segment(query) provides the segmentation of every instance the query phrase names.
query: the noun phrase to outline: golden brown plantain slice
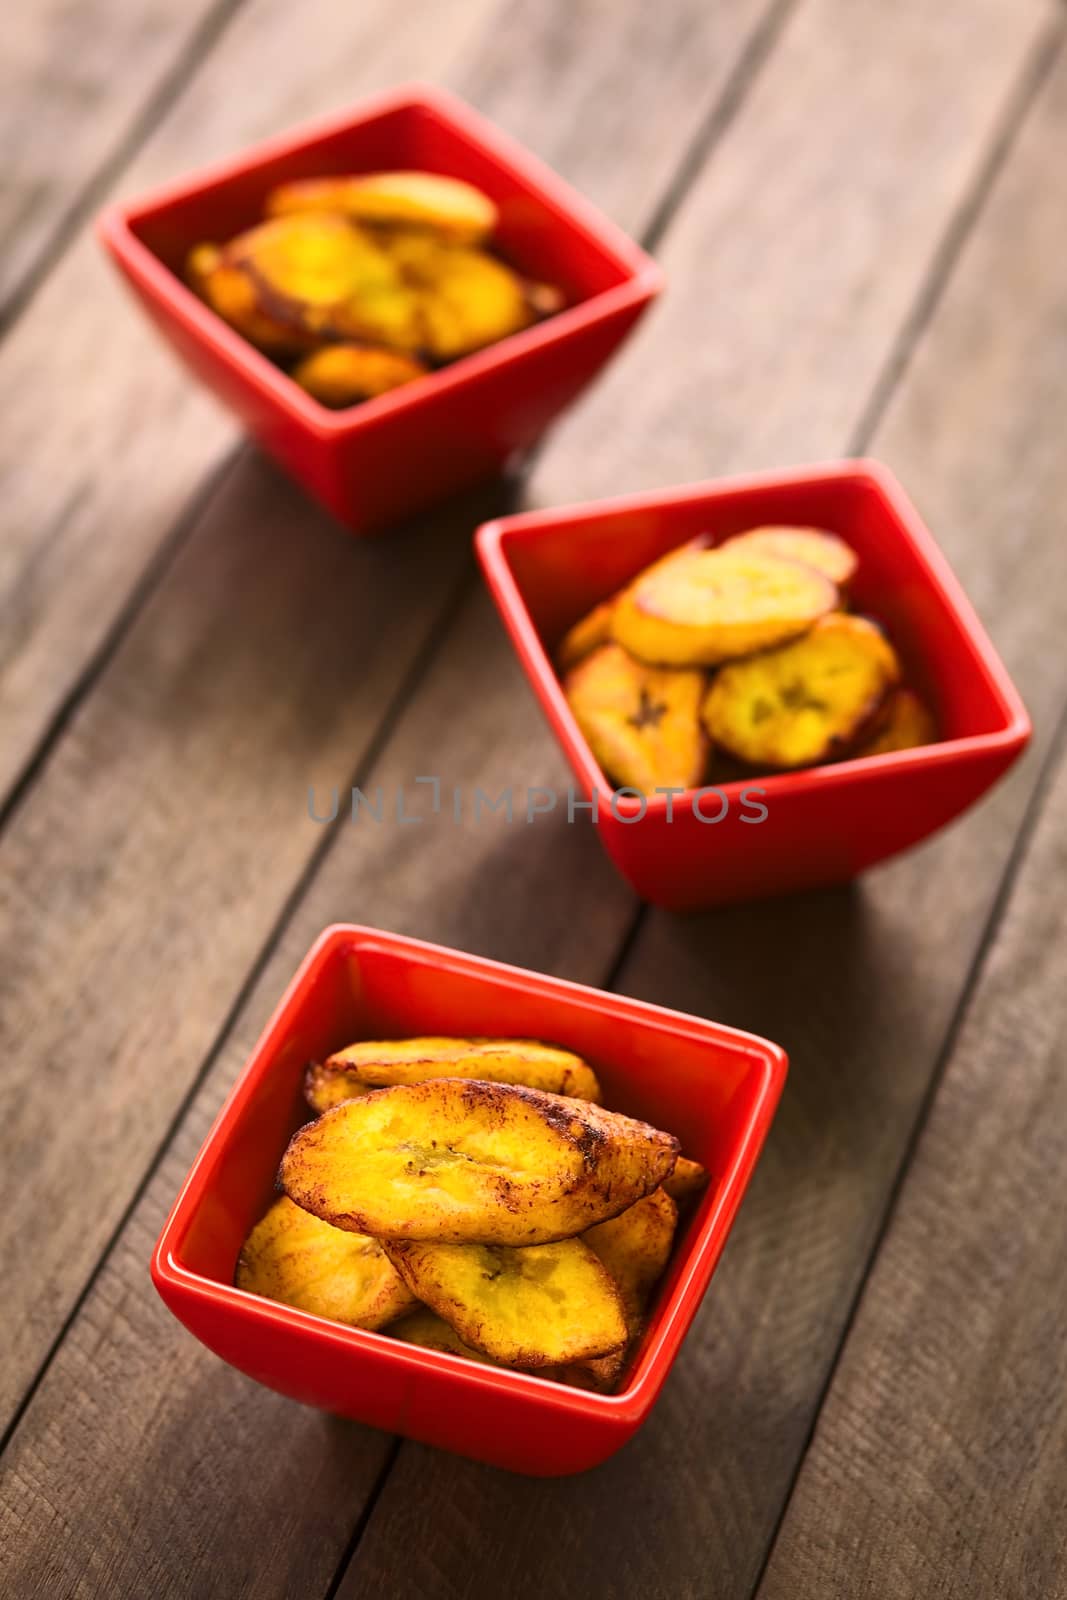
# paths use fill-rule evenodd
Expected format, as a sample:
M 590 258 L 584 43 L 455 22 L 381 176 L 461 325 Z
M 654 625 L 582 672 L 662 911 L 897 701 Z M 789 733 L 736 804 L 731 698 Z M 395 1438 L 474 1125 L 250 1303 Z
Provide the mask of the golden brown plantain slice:
M 187 255 L 185 265 L 185 278 L 190 287 L 202 298 L 206 298 L 206 287 L 211 275 L 221 263 L 222 257 L 219 247 L 212 242 L 204 242 L 193 247 Z
M 312 1108 L 319 1112 L 375 1089 L 400 1084 L 414 1084 L 437 1078 L 476 1078 L 485 1081 L 517 1084 L 551 1093 L 600 1103 L 601 1089 L 593 1069 L 573 1053 L 538 1041 L 430 1036 L 388 1041 L 361 1041 L 331 1055 L 323 1065 L 311 1063 L 305 1076 L 305 1095 Z
M 616 1389 L 626 1363 L 629 1346 L 608 1355 L 563 1365 L 553 1375 L 556 1380 L 568 1386 L 600 1393 L 611 1393 Z
M 608 1356 L 569 1365 L 560 1372 L 560 1380 L 572 1386 L 610 1393 L 616 1388 L 628 1356 L 641 1334 L 651 1294 L 669 1260 L 679 1215 L 674 1201 L 662 1186 L 614 1219 L 587 1230 L 583 1237 L 604 1263 L 619 1290 L 627 1321 L 628 1346 Z
M 459 1078 L 392 1087 L 336 1106 L 295 1134 L 281 1162 L 282 1187 L 297 1204 L 339 1227 L 387 1238 L 526 1245 L 562 1239 L 615 1215 L 655 1188 L 673 1168 L 678 1142 L 670 1135 L 591 1103 L 516 1086 Z
M 926 705 L 912 690 L 901 687 L 890 692 L 885 717 L 874 736 L 859 745 L 847 754 L 858 758 L 918 747 L 937 742 L 937 728 L 933 717 Z
M 564 636 L 557 648 L 556 657 L 560 670 L 564 671 L 575 665 L 600 645 L 610 642 L 612 637 L 612 618 L 615 605 L 626 588 L 611 595 L 575 624 Z M 677 561 L 686 560 L 694 551 L 708 549 L 710 535 L 702 533 L 669 552 L 644 569 L 638 576 L 643 579 Z
M 407 288 L 397 266 L 375 238 L 335 214 L 298 213 L 272 219 L 238 236 L 224 248 L 224 265 L 241 273 L 251 282 L 259 312 L 299 331 L 308 339 L 337 338 L 378 342 L 410 352 L 418 349 L 421 338 L 417 296 Z
M 268 196 L 265 209 L 270 216 L 309 212 L 336 212 L 367 225 L 425 229 L 457 243 L 477 243 L 490 237 L 499 220 L 496 206 L 484 192 L 463 180 L 416 169 L 316 178 L 288 183 L 275 188 Z
M 419 1305 L 417 1309 L 402 1318 L 389 1328 L 390 1335 L 400 1340 L 426 1348 L 458 1355 L 482 1364 L 499 1365 L 493 1358 L 465 1343 L 451 1326 L 441 1317 L 424 1305 Z
M 610 642 L 612 614 L 616 596 L 601 602 L 589 613 L 572 626 L 563 637 L 557 649 L 556 658 L 560 671 L 566 671 L 575 666 L 596 649 Z
M 853 578 L 858 565 L 856 553 L 846 541 L 834 533 L 816 528 L 789 526 L 761 526 L 736 535 L 725 541 L 720 548 L 735 551 L 739 549 L 761 551 L 809 566 L 820 572 L 841 589 L 845 588 Z
M 244 1241 L 236 1267 L 235 1283 L 238 1288 L 352 1326 L 376 1330 L 410 1309 L 416 1301 L 376 1240 L 362 1234 L 341 1231 L 311 1215 L 284 1196 L 274 1202 Z
M 612 643 L 597 648 L 569 672 L 563 682 L 564 692 L 580 728 L 600 765 L 615 782 L 648 794 L 657 788 L 691 787 L 701 783 L 711 749 L 699 715 L 707 681 L 703 673 L 693 670 L 649 667 L 628 654 L 620 645 Z
M 678 1214 L 675 1202 L 662 1186 L 614 1218 L 587 1230 L 582 1237 L 596 1252 L 618 1285 L 632 1335 L 637 1333 L 652 1291 L 666 1267 L 674 1240 Z
M 385 241 L 390 260 L 417 303 L 419 346 L 438 362 L 450 361 L 491 344 L 534 323 L 538 314 L 524 280 L 501 261 L 477 248 L 445 244 L 427 235 L 399 234 Z
M 622 1347 L 628 1337 L 624 1311 L 614 1283 L 594 1251 L 577 1238 L 521 1248 L 479 1244 L 448 1244 L 409 1240 L 387 1242 L 385 1249 L 413 1293 L 453 1327 L 462 1340 L 505 1365 L 535 1369 L 606 1354 Z
M 192 288 L 220 317 L 251 343 L 266 353 L 278 357 L 292 357 L 314 347 L 315 338 L 291 323 L 280 320 L 263 310 L 255 284 L 244 268 L 225 264 L 220 250 L 212 244 L 196 246 L 186 261 L 186 278 Z
M 717 743 L 741 760 L 770 767 L 795 768 L 835 759 L 854 740 L 881 705 L 888 690 L 895 684 L 901 671 L 895 652 L 879 628 L 864 618 L 838 613 L 822 618 L 805 637 L 781 648 L 723 666 L 712 682 L 702 709 L 706 728 Z
M 835 584 L 813 568 L 761 551 L 726 546 L 690 554 L 686 559 L 660 564 L 638 577 L 617 601 L 611 625 L 615 640 L 642 661 L 680 666 L 710 665 L 777 645 L 806 631 L 821 616 L 834 610 L 839 598 Z
M 324 346 L 305 357 L 292 371 L 291 375 L 296 382 L 321 403 L 332 408 L 342 408 L 382 394 L 426 374 L 429 369 L 415 358 L 400 351 L 354 343 L 343 343 Z
M 680 1155 L 671 1174 L 664 1181 L 662 1187 L 675 1202 L 683 1201 L 699 1193 L 708 1185 L 708 1173 L 700 1163 Z

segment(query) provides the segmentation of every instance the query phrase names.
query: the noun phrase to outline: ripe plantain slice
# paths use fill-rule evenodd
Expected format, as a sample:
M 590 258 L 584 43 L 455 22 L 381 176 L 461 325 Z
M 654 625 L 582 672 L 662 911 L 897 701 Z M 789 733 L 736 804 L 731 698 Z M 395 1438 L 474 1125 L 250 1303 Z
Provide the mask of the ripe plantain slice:
M 804 564 L 822 573 L 840 588 L 845 588 L 853 578 L 858 565 L 858 559 L 852 547 L 838 535 L 818 528 L 774 525 L 755 528 L 726 540 L 721 548 L 735 551 L 739 549 L 762 551 Z
M 284 1196 L 275 1201 L 244 1242 L 236 1266 L 235 1283 L 238 1288 L 352 1326 L 376 1330 L 410 1309 L 416 1301 L 376 1240 L 362 1234 L 341 1231 L 311 1215 Z
M 292 324 L 271 315 L 262 308 L 255 283 L 243 268 L 225 263 L 221 249 L 211 244 L 200 244 L 191 251 L 186 262 L 186 278 L 190 286 L 219 316 L 257 348 L 275 357 L 288 357 L 300 354 L 314 346 L 314 338 Z
M 381 347 L 349 342 L 324 346 L 305 357 L 292 371 L 291 375 L 296 382 L 322 404 L 337 409 L 380 395 L 427 373 L 430 369 L 413 357 L 402 352 Z
M 668 1195 L 677 1202 L 686 1200 L 703 1190 L 708 1182 L 708 1173 L 700 1163 L 680 1155 L 677 1159 L 674 1169 L 662 1186 Z
M 417 303 L 419 345 L 437 362 L 447 362 L 491 344 L 532 324 L 538 318 L 537 298 L 518 274 L 494 257 L 477 248 L 445 244 L 427 235 L 400 233 L 385 241 L 390 260 Z
M 662 1186 L 617 1217 L 587 1230 L 583 1237 L 601 1259 L 618 1288 L 627 1319 L 628 1347 L 608 1356 L 568 1365 L 561 1374 L 561 1381 L 579 1387 L 610 1393 L 617 1385 L 629 1352 L 641 1334 L 651 1293 L 668 1263 L 677 1225 L 678 1211 L 674 1201 Z
M 437 1037 L 433 1036 L 387 1041 L 361 1041 L 331 1055 L 324 1064 L 310 1063 L 305 1076 L 305 1096 L 317 1113 L 378 1088 L 423 1082 L 437 1078 L 474 1078 L 492 1082 L 519 1084 L 549 1093 L 600 1103 L 600 1086 L 593 1069 L 573 1053 L 535 1040 Z
M 265 211 L 272 216 L 306 212 L 335 212 L 365 224 L 424 229 L 458 243 L 477 243 L 490 237 L 498 223 L 498 210 L 484 192 L 460 179 L 418 170 L 400 170 L 295 181 L 279 186 L 268 195 Z
M 534 1369 L 604 1355 L 623 1346 L 627 1337 L 626 1317 L 615 1285 L 595 1252 L 578 1238 L 520 1248 L 478 1244 L 450 1244 L 408 1240 L 387 1242 L 386 1251 L 413 1293 L 448 1322 L 464 1342 L 505 1365 Z
M 650 667 L 636 660 L 617 644 L 611 643 L 596 649 L 565 676 L 563 689 L 580 728 L 603 770 L 618 784 L 648 793 L 659 787 L 692 787 L 699 784 L 706 769 L 710 747 L 699 715 L 706 684 L 704 674 L 694 670 Z
M 251 285 L 260 313 L 294 329 L 310 341 L 327 337 L 378 342 L 410 353 L 418 350 L 421 338 L 417 296 L 407 287 L 396 264 L 374 238 L 339 216 L 326 213 L 300 213 L 273 218 L 241 234 L 224 248 L 223 265 L 244 275 Z
M 572 626 L 557 647 L 556 660 L 561 671 L 568 670 L 598 647 L 611 641 L 613 612 L 617 601 L 626 590 L 622 589 L 610 596 Z M 683 560 L 696 551 L 708 548 L 710 535 L 702 533 L 669 552 L 640 573 L 639 578 L 643 579 L 675 562 Z
M 890 693 L 885 717 L 873 737 L 848 753 L 856 758 L 909 749 L 936 742 L 937 728 L 933 717 L 926 705 L 912 690 L 900 687 Z
M 589 613 L 572 626 L 564 636 L 557 649 L 556 658 L 560 671 L 566 671 L 575 666 L 596 649 L 610 642 L 611 638 L 612 617 L 616 596 L 601 602 Z
M 281 1185 L 297 1204 L 339 1227 L 384 1238 L 528 1245 L 569 1237 L 618 1213 L 656 1187 L 672 1170 L 678 1146 L 673 1136 L 590 1103 L 516 1086 L 459 1078 L 392 1087 L 336 1106 L 295 1134 L 282 1160 Z
M 448 1322 L 424 1305 L 419 1306 L 388 1329 L 390 1335 L 402 1341 L 430 1349 L 459 1355 L 481 1364 L 500 1365 L 494 1359 L 464 1342 Z
M 689 555 L 687 559 L 660 565 L 639 576 L 620 598 L 612 617 L 613 638 L 642 661 L 683 666 L 710 665 L 772 647 L 804 632 L 821 616 L 834 610 L 839 600 L 837 588 L 826 576 L 814 569 L 763 551 L 726 546 Z
M 586 1231 L 583 1238 L 596 1252 L 618 1286 L 625 1310 L 631 1335 L 637 1332 L 654 1286 L 662 1275 L 669 1259 L 679 1215 L 675 1202 L 662 1186 L 615 1217 Z
M 896 655 L 880 629 L 864 618 L 838 613 L 823 618 L 799 641 L 723 667 L 713 680 L 703 707 L 704 722 L 713 740 L 738 759 L 768 767 L 795 768 L 837 758 L 875 714 L 901 673 Z

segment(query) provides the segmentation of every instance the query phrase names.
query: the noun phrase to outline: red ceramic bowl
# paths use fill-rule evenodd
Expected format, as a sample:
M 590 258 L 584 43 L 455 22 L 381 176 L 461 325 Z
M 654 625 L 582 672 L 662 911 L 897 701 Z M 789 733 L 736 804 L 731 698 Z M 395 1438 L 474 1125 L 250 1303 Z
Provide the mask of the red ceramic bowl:
M 572 765 L 585 800 L 595 796 L 597 831 L 617 867 L 643 898 L 677 911 L 838 882 L 921 840 L 972 804 L 1015 761 L 1031 735 L 1026 710 L 949 566 L 890 471 L 875 462 L 854 460 L 784 473 L 710 482 L 657 493 L 505 518 L 481 527 L 476 542 L 486 578 L 536 693 Z M 639 799 L 629 792 L 615 796 L 567 705 L 551 657 L 566 628 L 655 559 L 702 532 L 719 540 L 758 524 L 813 525 L 836 531 L 854 545 L 861 563 L 851 590 L 854 608 L 879 618 L 902 656 L 907 678 L 927 699 L 938 718 L 941 742 L 921 748 L 725 784 L 713 791 Z
M 205 1344 L 237 1368 L 294 1399 L 516 1471 L 540 1475 L 568 1474 L 597 1464 L 621 1446 L 648 1415 L 704 1294 L 764 1140 L 784 1081 L 787 1057 L 775 1044 L 711 1022 L 394 935 L 348 925 L 324 931 L 301 966 L 204 1143 L 158 1241 L 151 1266 L 154 1283 L 170 1309 Z M 307 1118 L 300 1087 L 305 1063 L 357 1038 L 425 1034 L 537 1036 L 573 1048 L 597 1067 L 608 1104 L 677 1132 L 684 1150 L 707 1166 L 712 1181 L 695 1214 L 682 1229 L 624 1391 L 610 1397 L 401 1343 L 384 1334 L 351 1329 L 238 1290 L 231 1284 L 240 1243 L 272 1198 L 279 1160 L 293 1131 Z
M 539 161 L 457 99 L 437 89 L 415 87 L 391 92 L 333 119 L 289 133 L 155 193 L 104 212 L 99 225 L 102 240 L 161 331 L 194 373 L 240 417 L 250 432 L 309 492 L 355 531 L 368 532 L 494 473 L 516 452 L 529 447 L 608 359 L 663 283 L 659 269 L 639 247 Z M 339 412 L 324 408 L 201 302 L 180 279 L 188 249 L 200 240 L 225 240 L 261 219 L 264 197 L 275 184 L 304 176 L 390 168 L 421 168 L 467 179 L 494 198 L 502 216 L 496 239 L 506 257 L 530 276 L 562 287 L 569 307 L 554 317 L 375 400 Z

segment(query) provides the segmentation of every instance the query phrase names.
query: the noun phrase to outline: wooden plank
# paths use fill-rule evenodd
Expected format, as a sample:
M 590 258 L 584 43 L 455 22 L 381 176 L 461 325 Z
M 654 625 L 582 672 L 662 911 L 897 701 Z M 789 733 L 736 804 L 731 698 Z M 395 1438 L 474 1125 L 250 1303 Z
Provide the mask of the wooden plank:
M 15 304 L 50 258 L 76 214 L 91 202 L 103 175 L 141 137 L 211 44 L 240 0 L 201 0 L 179 7 L 161 0 L 130 7 L 107 0 L 83 0 L 75 7 L 63 0 L 40 0 L 36 5 L 13 8 L 5 18 L 4 50 L 0 65 L 0 146 L 6 155 L 0 181 L 0 233 L 5 243 L 0 265 L 0 326 L 8 321 Z
M 167 538 L 195 503 L 199 485 L 232 451 L 238 432 L 161 347 L 87 229 L 43 285 L 0 349 L 0 400 L 6 423 L 0 446 L 0 612 L 5 618 L 0 647 L 0 796 L 8 792 L 55 718 L 62 720 L 90 662 L 108 648 L 140 586 L 170 554 Z M 121 180 L 121 193 L 138 192 L 271 132 L 412 74 L 447 72 L 493 13 L 497 0 L 417 0 L 399 9 L 379 0 L 354 8 L 313 0 L 302 7 L 299 29 L 285 0 L 256 0 L 241 11 Z
M 712 8 L 689 0 L 671 7 L 671 26 L 652 28 L 629 7 L 607 8 L 597 0 L 523 8 L 514 0 L 416 0 L 398 10 L 378 0 L 355 8 L 308 0 L 296 29 L 286 0 L 254 0 L 238 15 L 197 77 L 122 179 L 121 192 L 134 193 L 310 115 L 350 102 L 371 89 L 419 75 L 448 77 L 451 64 L 466 61 L 461 87 L 631 229 L 645 225 L 765 16 L 774 14 L 783 0 L 720 0 Z M 178 370 L 136 313 L 92 239 L 86 238 L 54 272 L 0 354 L 0 400 L 7 422 L 0 448 L 3 517 L 0 544 L 0 608 L 8 618 L 0 651 L 0 797 L 10 789 L 112 635 L 202 478 L 233 448 L 235 428 Z M 616 84 L 632 80 L 625 98 Z M 234 92 L 254 82 L 257 93 Z M 93 381 L 70 382 L 73 371 Z
M 278 1413 L 265 1395 L 236 1414 L 236 1395 L 259 1393 L 191 1344 L 154 1302 L 143 1271 L 148 1246 L 200 1135 L 257 1028 L 311 936 L 334 916 L 358 916 L 597 982 L 607 973 L 631 904 L 588 837 L 555 818 L 529 829 L 483 818 L 483 826 L 374 831 L 344 826 L 276 950 L 171 1151 L 66 1337 L 9 1449 L 10 1491 L 27 1553 L 16 1575 L 30 1594 L 62 1507 L 66 1538 L 50 1546 L 68 1582 L 96 1551 L 119 1589 L 137 1593 L 149 1572 L 172 1593 L 195 1592 L 182 1573 L 232 1533 L 232 1507 L 221 1497 L 183 1502 L 182 1491 L 200 1460 L 210 1459 L 216 1483 L 276 1446 Z M 516 1482 L 407 1447 L 347 1582 L 390 1592 L 458 1593 L 473 1585 L 520 1593 L 524 1584 L 568 1593 L 581 1581 L 594 1593 L 629 1592 L 627 1570 L 653 1594 L 666 1593 L 695 1548 L 689 1527 L 712 1513 L 691 1503 L 707 1469 L 709 1442 L 700 1395 L 679 1386 L 694 1365 L 706 1372 L 706 1329 L 641 1442 L 593 1480 L 554 1486 Z M 563 772 L 482 595 L 467 599 L 444 651 L 365 782 L 391 789 L 435 770 L 446 783 L 557 782 Z M 913 270 L 878 338 L 866 334 L 867 386 L 854 380 L 856 412 L 863 407 L 937 239 L 939 217 L 961 198 L 1033 32 L 1017 36 L 998 7 L 970 7 L 975 56 L 1001 65 L 982 106 L 960 85 L 958 119 L 945 128 L 937 59 L 910 77 L 911 117 L 941 131 L 928 140 L 926 178 L 942 195 L 914 242 Z M 289 1407 L 284 1434 L 295 1464 L 289 1485 L 265 1487 L 243 1511 L 239 1545 L 256 1592 L 280 1592 L 273 1521 L 288 1527 L 296 1507 L 330 1525 L 339 1496 L 354 1526 L 363 1499 L 356 1487 L 381 1460 L 379 1439 L 352 1429 L 332 1482 L 311 1503 L 298 1464 L 334 1434 L 325 1420 Z M 759 128 L 743 111 L 692 203 L 711 204 L 726 164 L 767 161 Z M 86 1384 L 104 1328 L 115 1371 L 137 1374 L 103 1418 Z M 793 54 L 767 68 L 778 93 L 792 95 L 794 126 L 809 138 L 812 124 Z M 853 117 L 875 144 L 866 86 L 845 61 L 836 94 L 853 94 Z M 709 1308 L 724 1350 L 745 1350 L 752 1333 L 744 1320 L 730 1327 L 717 1294 Z M 857 284 L 873 272 L 887 241 L 857 232 L 852 260 Z M 789 404 L 798 436 L 810 409 L 803 389 L 785 402 L 770 370 L 757 406 Z M 309 768 L 321 789 L 348 776 L 326 750 Z M 727 996 L 693 989 L 689 1001 L 743 1022 Z M 749 962 L 763 913 L 722 926 L 737 929 Z M 203 1456 L 198 1420 L 206 1410 L 226 1419 Z M 680 1547 L 657 1575 L 635 1544 L 660 1552 L 672 1538 Z M 423 1498 L 418 1537 L 401 1546 L 412 1493 Z M 129 1339 L 153 1342 L 155 1366 L 122 1357 Z M 776 203 L 788 214 L 796 168 L 784 170 Z M 912 182 L 907 168 L 894 172 L 886 144 L 883 186 Z M 316 1560 L 340 1560 L 344 1547 L 324 1534 Z M 747 988 L 756 1023 L 771 1026 L 753 980 Z M 745 1424 L 767 1438 L 778 1421 L 754 1412 Z M 479 1553 L 471 1553 L 473 1507 L 478 1506 Z M 757 1225 L 748 1248 L 767 1249 Z M 773 1208 L 761 1227 L 781 1227 Z M 824 26 L 836 27 L 837 13 L 823 11 Z M 827 447 L 813 431 L 810 449 Z M 851 199 L 838 190 L 844 217 Z M 666 1508 L 667 1484 L 678 1504 Z
M 1061 754 L 1059 770 L 903 1190 L 889 1233 L 875 1264 L 763 1583 L 760 1599 L 834 1593 L 902 1600 L 921 1594 L 961 1597 L 1067 1594 L 1067 1380 L 1064 1171 L 1067 1166 L 1067 1091 L 1061 1043 L 1067 1028 L 1067 928 L 1060 889 L 1067 876 L 1067 768 Z
M 1064 559 L 1056 528 L 1067 485 L 1055 420 L 1067 335 L 1055 240 L 1063 235 L 1067 189 L 1059 157 L 1067 114 L 1067 81 L 1061 68 L 987 218 L 874 446 L 908 481 L 982 609 L 1036 716 L 1036 755 L 964 824 L 856 888 L 688 919 L 652 916 L 618 982 L 625 991 L 770 1033 L 790 1049 L 794 1068 L 778 1122 L 717 1282 L 654 1416 L 635 1445 L 593 1478 L 578 1483 L 530 1484 L 404 1446 L 339 1592 L 347 1600 L 389 1584 L 391 1594 L 575 1593 L 668 1595 L 750 1594 L 809 1431 L 825 1378 L 930 1082 L 1063 696 L 1060 641 L 1067 623 Z M 838 1591 L 783 1583 L 782 1594 Z
M 367 546 L 339 538 L 253 457 L 234 469 L 70 728 L 8 831 L 11 922 L 21 929 L 11 963 L 10 1078 L 17 1101 L 8 1130 L 37 1128 L 56 1091 L 41 1063 L 60 1060 L 51 1041 L 77 1023 L 80 1046 L 96 1063 L 75 1124 L 57 1126 L 35 1160 L 34 1199 L 23 1222 L 6 1221 L 20 1245 L 7 1298 L 26 1297 L 4 1375 L 12 1404 L 55 1333 L 226 1018 L 227 1007 L 323 841 L 306 812 L 308 778 L 341 771 L 347 780 L 438 614 L 447 610 L 451 577 L 468 563 L 469 531 L 488 506 L 480 501 L 405 538 Z M 603 149 L 574 123 L 556 158 L 581 181 L 621 152 Z M 530 128 L 557 126 L 559 107 L 537 95 L 525 112 Z M 76 1147 L 79 1178 L 79 1214 L 58 1228 Z M 167 1066 L 146 1100 L 142 1067 L 164 1040 Z M 637 187 L 646 185 L 641 129 L 635 125 L 629 165 Z M 735 56 L 744 49 L 754 12 L 733 10 Z M 580 67 L 560 75 L 560 92 L 577 97 Z M 717 13 L 706 36 L 726 47 L 725 13 Z M 131 1417 L 126 1398 L 115 1410 L 116 1429 Z M 123 1449 L 110 1468 L 124 1474 L 132 1457 Z M 78 830 L 61 826 L 77 803 Z M 83 1487 L 98 1492 L 103 1478 L 89 1474 Z M 662 164 L 664 150 L 653 142 L 650 159 Z M 150 987 L 155 998 L 150 1019 L 143 997 Z M 675 156 L 687 155 L 688 125 Z M 709 91 L 723 87 L 724 62 Z

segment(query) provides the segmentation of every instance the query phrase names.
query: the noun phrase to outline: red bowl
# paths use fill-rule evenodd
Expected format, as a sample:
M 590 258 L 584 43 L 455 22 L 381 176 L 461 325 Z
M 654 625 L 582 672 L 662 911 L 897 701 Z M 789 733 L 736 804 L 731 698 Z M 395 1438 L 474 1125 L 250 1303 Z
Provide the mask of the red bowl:
M 599 1463 L 620 1447 L 648 1416 L 715 1268 L 774 1113 L 786 1072 L 786 1055 L 775 1044 L 725 1026 L 411 939 L 352 926 L 333 926 L 321 935 L 297 972 L 200 1151 L 158 1241 L 152 1261 L 153 1282 L 170 1309 L 201 1341 L 235 1367 L 296 1400 L 515 1471 L 539 1475 L 569 1474 Z M 416 1034 L 537 1036 L 573 1048 L 597 1067 L 609 1105 L 659 1124 L 680 1136 L 684 1151 L 706 1165 L 712 1180 L 694 1215 L 682 1229 L 624 1391 L 609 1397 L 402 1343 L 384 1334 L 353 1329 L 237 1290 L 232 1282 L 239 1245 L 272 1198 L 279 1160 L 293 1131 L 307 1118 L 300 1085 L 305 1064 L 356 1038 Z
M 366 102 L 355 110 L 282 136 L 142 198 L 107 210 L 99 221 L 99 235 L 154 321 L 191 370 L 235 412 L 254 436 L 310 493 L 356 532 L 372 531 L 494 473 L 515 453 L 529 447 L 608 359 L 662 285 L 660 269 L 637 245 L 544 165 L 458 99 L 436 88 L 408 87 Z M 201 240 L 224 240 L 260 220 L 265 195 L 276 184 L 305 176 L 392 167 L 425 169 L 467 179 L 488 193 L 501 209 L 497 239 L 506 258 L 533 278 L 559 285 L 568 297 L 568 308 L 543 322 L 372 401 L 338 412 L 323 407 L 198 299 L 180 278 L 187 251 Z
M 1023 703 L 949 566 L 892 474 L 877 462 L 855 460 L 781 473 L 716 481 L 655 493 L 503 518 L 479 528 L 476 547 L 491 591 L 538 697 L 577 777 L 582 797 L 594 800 L 596 829 L 615 864 L 642 897 L 672 910 L 683 910 L 839 882 L 916 843 L 968 807 L 1003 774 L 1025 747 L 1032 730 Z M 908 679 L 929 701 L 938 719 L 941 741 L 926 747 L 723 784 L 712 790 L 638 799 L 631 790 L 615 795 L 568 707 L 551 656 L 566 628 L 658 557 L 703 532 L 719 540 L 758 524 L 813 525 L 836 531 L 855 547 L 861 562 L 851 591 L 854 607 L 883 621 L 902 658 Z

